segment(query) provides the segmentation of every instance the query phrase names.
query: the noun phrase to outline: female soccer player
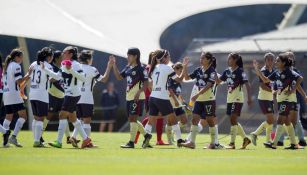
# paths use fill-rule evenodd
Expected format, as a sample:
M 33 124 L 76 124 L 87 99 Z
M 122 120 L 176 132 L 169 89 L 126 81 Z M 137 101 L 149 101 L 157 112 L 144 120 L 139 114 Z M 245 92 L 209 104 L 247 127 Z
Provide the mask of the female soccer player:
M 185 80 L 196 79 L 197 92 L 191 99 L 194 103 L 193 112 L 193 116 L 191 130 L 191 142 L 183 143 L 182 146 L 193 149 L 196 147 L 195 142 L 197 133 L 199 132 L 198 125 L 200 121 L 201 117 L 205 116 L 209 126 L 209 130 L 211 138 L 211 147 L 220 148 L 220 146 L 215 144 L 215 138 L 216 130 L 215 132 L 216 127 L 215 118 L 215 111 L 216 107 L 215 96 L 213 87 L 214 87 L 216 77 L 217 77 L 215 69 L 216 67 L 216 60 L 214 56 L 209 52 L 203 52 L 200 57 L 200 67 L 196 69 L 190 74 L 185 73 Z
M 77 117 L 82 119 L 82 125 L 88 137 L 90 137 L 91 131 L 91 119 L 93 115 L 94 106 L 93 91 L 96 82 L 101 82 L 105 83 L 108 79 L 114 62 L 114 57 L 110 56 L 107 68 L 105 74 L 102 76 L 96 68 L 92 66 L 93 60 L 93 52 L 89 50 L 82 50 L 82 51 L 79 57 L 79 60 L 81 64 L 81 67 L 85 75 L 86 80 L 83 83 L 81 89 L 81 97 L 77 104 Z M 75 129 L 71 138 L 71 140 L 73 139 L 72 143 L 76 143 L 77 130 Z M 89 147 L 94 147 L 94 145 L 90 144 Z
M 179 83 L 172 79 L 169 79 L 168 84 L 168 88 L 170 96 L 170 101 L 177 117 L 179 117 L 179 123 L 180 128 L 185 128 L 187 123 L 187 117 L 185 112 L 183 108 L 184 104 L 183 105 L 184 101 L 183 98 L 181 95 L 182 88 L 180 83 Z M 183 67 L 182 63 L 178 62 L 172 66 L 177 76 L 181 76 L 180 75 L 182 72 Z M 166 124 L 165 128 L 169 144 L 173 144 L 172 141 L 172 127 Z
M 32 110 L 34 118 L 32 124 L 32 129 L 34 136 L 34 142 L 33 147 L 44 147 L 44 146 L 40 139 L 42 135 L 43 129 L 43 120 L 47 117 L 48 113 L 48 109 L 49 99 L 48 93 L 49 77 L 55 78 L 58 76 L 48 73 L 53 71 L 53 67 L 48 63 L 51 62 L 53 55 L 53 51 L 48 46 L 37 52 L 37 60 L 33 62 L 30 66 L 33 70 L 31 75 L 30 86 L 29 99 L 31 103 Z M 44 71 L 48 69 L 50 71 Z
M 289 112 L 291 108 L 291 102 L 296 101 L 296 93 L 295 95 L 296 89 L 300 91 L 306 101 L 307 97 L 303 90 L 301 89 L 300 84 L 302 81 L 302 77 L 292 70 L 290 68 L 292 64 L 291 60 L 289 58 L 288 54 L 284 53 L 277 56 L 276 62 L 276 66 L 278 70 L 269 75 L 268 77 L 264 76 L 258 68 L 258 63 L 255 59 L 253 64 L 256 71 L 257 76 L 261 78 L 264 83 L 268 83 L 271 81 L 276 81 L 278 91 L 277 94 L 277 100 L 278 104 L 279 116 L 277 122 L 277 126 L 273 143 L 267 143 L 266 146 L 276 150 L 278 140 L 283 133 L 283 124 L 286 124 L 287 129 L 290 139 L 291 145 L 284 149 L 298 149 L 299 147 L 296 141 L 294 128 L 292 124 L 289 116 Z
M 58 118 L 64 99 L 64 97 L 63 80 L 61 79 L 57 81 L 54 80 L 50 81 L 48 89 L 49 97 L 49 105 L 48 114 L 46 118 L 44 119 L 44 123 L 43 130 L 45 131 L 48 124 L 50 120 L 54 117 Z M 56 50 L 54 52 L 52 60 L 50 64 L 52 67 L 54 72 L 57 73 L 60 71 L 62 59 L 62 51 Z M 69 125 L 67 125 L 65 132 L 67 145 L 72 143 L 68 140 L 70 139 L 70 134 Z M 40 142 L 44 143 L 44 139 L 42 137 Z
M 222 81 L 226 82 L 228 87 L 227 100 L 227 115 L 231 116 L 230 117 L 231 129 L 230 133 L 231 137 L 230 145 L 226 146 L 226 149 L 235 149 L 235 143 L 237 132 L 241 136 L 243 140 L 243 145 L 242 143 L 241 149 L 245 149 L 251 142 L 245 133 L 242 126 L 238 122 L 237 120 L 240 115 L 244 100 L 243 85 L 246 87 L 248 100 L 247 99 L 248 106 L 252 103 L 250 91 L 250 85 L 248 81 L 247 76 L 243 69 L 243 63 L 241 55 L 237 53 L 230 53 L 228 57 L 228 63 L 229 67 L 223 73 L 220 78 L 217 78 L 216 84 L 222 83 Z
M 13 134 L 9 139 L 9 143 L 13 144 L 18 147 L 23 147 L 17 140 L 17 136 L 27 118 L 27 114 L 24 106 L 24 102 L 20 94 L 19 86 L 29 80 L 32 71 L 31 67 L 23 78 L 22 75 L 22 70 L 20 65 L 23 59 L 23 52 L 19 49 L 13 49 L 6 59 L 3 71 L 3 85 L 4 83 L 3 92 L 3 98 L 6 115 L 5 119 L 3 123 L 3 127 L 7 130 L 9 130 L 11 121 L 12 121 L 14 113 L 18 113 L 19 117 L 16 123 Z
M 265 83 L 259 78 L 260 85 L 259 90 L 258 99 L 259 105 L 262 111 L 262 112 L 266 117 L 266 121 L 263 122 L 255 131 L 251 133 L 251 138 L 252 142 L 256 147 L 257 143 L 257 136 L 261 134 L 265 128 L 266 138 L 266 145 L 267 143 L 268 145 L 271 140 L 271 133 L 273 128 L 274 118 L 273 96 L 272 88 L 272 84 L 271 82 Z M 265 66 L 260 70 L 264 76 L 268 76 L 274 72 L 274 65 L 275 55 L 271 53 L 265 53 L 264 58 Z
M 78 51 L 76 47 L 69 46 L 64 49 L 63 54 L 62 68 L 62 72 L 57 73 L 57 76 L 62 78 L 64 81 L 64 87 L 65 95 L 64 100 L 61 111 L 59 115 L 59 119 L 58 136 L 56 141 L 49 143 L 50 146 L 58 148 L 62 148 L 62 141 L 65 130 L 67 126 L 67 117 L 71 123 L 72 122 L 74 126 L 78 131 L 81 136 L 83 141 L 81 147 L 81 148 L 85 148 L 92 144 L 90 139 L 85 132 L 81 125 L 81 122 L 77 118 L 75 111 L 76 111 L 76 107 L 81 95 L 81 90 L 82 82 L 85 82 L 86 79 L 83 73 L 80 63 L 77 62 L 77 57 Z M 72 143 L 73 146 L 78 144 L 76 143 Z M 71 141 L 75 141 L 72 138 Z M 47 71 L 49 69 L 44 69 Z
M 137 116 L 142 116 L 144 105 L 144 100 L 145 98 L 144 91 L 147 87 L 148 81 L 148 74 L 144 67 L 141 65 L 140 58 L 140 50 L 137 48 L 129 48 L 127 54 L 128 64 L 120 73 L 115 63 L 113 66 L 113 70 L 117 80 L 123 80 L 125 77 L 127 80 L 126 101 L 127 113 L 130 124 L 130 138 L 129 142 L 125 145 L 121 145 L 121 148 L 134 148 L 134 142 L 138 130 L 141 134 L 145 134 L 144 128 L 141 123 L 137 121 Z
M 149 73 L 149 76 L 152 80 L 152 90 L 149 101 L 149 122 L 146 124 L 145 129 L 146 132 L 145 139 L 142 146 L 144 148 L 148 148 L 150 140 L 152 136 L 151 134 L 152 130 L 152 126 L 155 122 L 156 119 L 159 115 L 159 113 L 167 118 L 167 124 L 172 127 L 174 133 L 175 133 L 177 141 L 177 146 L 181 147 L 179 146 L 184 142 L 181 137 L 181 133 L 180 128 L 177 122 L 176 116 L 170 102 L 169 94 L 167 86 L 167 83 L 169 80 L 171 78 L 178 82 L 182 82 L 184 75 L 184 71 L 186 71 L 186 67 L 188 62 L 188 58 L 185 58 L 183 64 L 183 71 L 179 77 L 176 74 L 172 68 L 168 64 L 170 60 L 170 53 L 166 50 L 156 50 L 154 54 L 152 66 Z

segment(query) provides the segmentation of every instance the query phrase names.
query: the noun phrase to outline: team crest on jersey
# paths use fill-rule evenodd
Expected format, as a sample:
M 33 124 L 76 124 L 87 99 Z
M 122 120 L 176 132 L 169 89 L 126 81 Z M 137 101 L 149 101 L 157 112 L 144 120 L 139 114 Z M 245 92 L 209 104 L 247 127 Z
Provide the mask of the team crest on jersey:
M 235 74 L 232 74 L 232 75 L 233 80 L 236 76 Z
M 283 73 L 281 76 L 281 79 L 285 79 L 285 75 Z
M 242 75 L 243 78 L 247 78 L 245 77 L 247 76 L 245 72 L 243 72 Z
M 211 79 L 215 79 L 215 73 L 211 73 L 210 76 Z
M 136 75 L 136 71 L 132 71 L 132 75 Z
M 208 75 L 206 74 L 204 74 L 204 78 L 208 78 Z

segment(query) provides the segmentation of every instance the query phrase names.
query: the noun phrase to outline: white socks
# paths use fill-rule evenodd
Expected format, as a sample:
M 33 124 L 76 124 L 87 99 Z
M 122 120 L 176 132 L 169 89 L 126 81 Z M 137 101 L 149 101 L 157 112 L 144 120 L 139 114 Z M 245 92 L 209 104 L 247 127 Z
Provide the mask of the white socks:
M 243 128 L 241 124 L 239 122 L 237 126 L 238 128 L 238 133 L 242 138 L 243 139 L 247 137 L 246 133 L 245 133 Z
M 238 130 L 238 125 L 235 125 L 231 126 L 230 132 L 231 138 L 230 144 L 231 143 L 235 143 L 236 137 Z
M 196 141 L 196 136 L 198 133 L 198 126 L 194 125 L 192 125 L 191 128 L 191 134 L 190 141 L 193 143 L 197 142 Z
M 43 129 L 43 122 L 41 121 L 36 121 L 35 124 L 34 139 L 35 142 L 39 142 L 42 135 Z
M 181 132 L 180 128 L 178 124 L 176 124 L 172 126 L 172 129 L 175 134 L 176 138 L 176 140 L 182 139 L 181 138 Z
M 43 122 L 43 130 L 45 131 L 47 126 L 49 122 L 49 120 L 45 118 Z
M 91 125 L 89 124 L 83 124 L 83 128 L 88 137 L 90 137 L 91 133 Z
M 151 125 L 147 123 L 145 126 L 145 128 L 144 128 L 146 133 L 151 134 L 152 132 L 152 125 Z
M 145 135 L 146 132 L 145 131 L 144 127 L 140 121 L 137 121 L 138 131 L 141 133 L 139 134 Z
M 10 125 L 11 121 L 10 121 L 6 119 L 5 119 L 3 123 L 3 127 L 7 130 L 9 130 L 10 129 Z
M 73 123 L 74 127 L 77 129 L 78 133 L 80 133 L 81 136 L 83 140 L 87 139 L 88 137 L 81 125 L 81 123 L 78 119 L 74 122 Z
M 138 126 L 136 122 L 130 122 L 130 141 L 133 142 L 135 141 L 136 134 L 138 130 Z
M 60 119 L 59 121 L 58 132 L 58 136 L 57 141 L 60 143 L 62 143 L 62 141 L 64 134 L 66 128 L 68 123 L 67 119 Z
M 20 117 L 20 119 L 19 117 L 15 125 L 15 127 L 13 133 L 13 135 L 17 137 L 17 136 L 19 132 L 22 128 L 24 123 L 25 123 L 25 119 Z
M 7 130 L 1 125 L 0 126 L 0 132 L 4 134 L 5 134 Z

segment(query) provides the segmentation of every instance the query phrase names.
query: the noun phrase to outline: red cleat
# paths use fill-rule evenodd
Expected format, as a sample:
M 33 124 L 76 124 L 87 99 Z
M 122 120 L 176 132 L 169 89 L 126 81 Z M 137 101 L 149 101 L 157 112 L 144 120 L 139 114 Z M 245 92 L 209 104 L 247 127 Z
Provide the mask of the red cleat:
M 83 140 L 81 147 L 83 149 L 87 147 L 88 147 L 88 145 L 92 144 L 91 141 L 91 139 L 90 138 L 86 138 L 88 139 Z

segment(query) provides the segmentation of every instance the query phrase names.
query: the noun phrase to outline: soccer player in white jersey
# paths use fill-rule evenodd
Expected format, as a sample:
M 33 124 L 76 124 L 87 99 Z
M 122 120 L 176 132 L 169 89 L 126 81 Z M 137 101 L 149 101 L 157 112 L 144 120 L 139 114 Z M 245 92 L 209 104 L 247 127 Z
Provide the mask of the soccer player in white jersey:
M 180 76 L 178 77 L 172 68 L 168 64 L 170 60 L 170 53 L 166 50 L 156 50 L 154 54 L 152 67 L 149 72 L 149 76 L 152 81 L 152 90 L 149 101 L 149 120 L 145 127 L 146 134 L 145 135 L 145 139 L 142 146 L 144 148 L 148 148 L 150 140 L 152 136 L 151 134 L 152 130 L 152 126 L 155 122 L 155 119 L 159 116 L 159 112 L 163 116 L 167 117 L 167 124 L 172 127 L 173 131 L 175 134 L 177 141 L 177 146 L 181 146 L 184 142 L 181 137 L 181 131 L 177 121 L 177 119 L 172 106 L 170 102 L 170 99 L 167 84 L 170 78 L 174 79 L 175 81 L 180 82 L 183 80 L 184 74 L 188 61 L 187 57 L 184 59 L 183 66 L 183 70 Z
M 83 50 L 80 55 L 79 58 L 80 64 L 81 62 L 81 67 L 85 75 L 86 80 L 83 83 L 81 89 L 81 97 L 77 105 L 77 117 L 81 119 L 83 123 L 82 124 L 83 128 L 88 136 L 90 137 L 91 131 L 91 119 L 93 115 L 94 106 L 93 91 L 96 82 L 101 82 L 105 83 L 108 79 L 114 62 L 113 56 L 110 56 L 108 64 L 106 71 L 104 75 L 101 75 L 98 70 L 94 67 L 92 66 L 93 58 L 93 52 L 89 50 Z M 71 138 L 72 139 L 76 140 L 77 132 L 77 130 L 75 129 Z M 89 147 L 94 147 L 94 145 L 90 143 Z
M 49 143 L 50 146 L 58 148 L 62 148 L 62 141 L 67 125 L 67 117 L 71 123 L 72 122 L 75 128 L 77 129 L 81 136 L 83 141 L 81 147 L 81 148 L 85 148 L 91 144 L 91 139 L 87 135 L 81 125 L 81 122 L 77 118 L 75 111 L 76 111 L 76 107 L 81 95 L 81 89 L 82 83 L 86 80 L 84 75 L 80 64 L 76 61 L 77 59 L 78 51 L 76 47 L 69 46 L 64 49 L 63 54 L 63 59 L 62 63 L 61 72 L 57 73 L 57 76 L 63 78 L 64 82 L 64 87 L 65 95 L 64 100 L 61 111 L 59 115 L 59 119 L 58 136 L 56 141 Z M 78 143 L 72 143 L 74 147 Z M 71 141 L 75 141 L 72 138 Z M 47 71 L 49 69 L 44 69 Z
M 27 73 L 23 78 L 22 75 L 22 70 L 20 65 L 23 59 L 23 52 L 19 49 L 13 49 L 10 54 L 6 57 L 3 73 L 3 82 L 4 86 L 3 91 L 3 97 L 6 114 L 5 119 L 3 123 L 3 127 L 7 130 L 9 130 L 11 121 L 12 121 L 14 113 L 18 113 L 19 117 L 16 123 L 13 134 L 9 139 L 9 143 L 13 144 L 18 147 L 23 147 L 17 140 L 17 136 L 27 118 L 26 111 L 24 105 L 24 101 L 20 95 L 20 91 L 19 86 L 29 80 L 32 69 L 30 68 Z M 8 146 L 7 144 L 3 146 Z
M 31 104 L 34 119 L 32 123 L 32 129 L 34 137 L 34 142 L 33 147 L 44 147 L 43 143 L 39 142 L 42 135 L 43 129 L 43 122 L 46 117 L 48 113 L 48 105 L 49 101 L 48 90 L 49 76 L 55 78 L 57 77 L 53 74 L 48 73 L 53 70 L 52 66 L 47 62 L 51 62 L 53 55 L 53 51 L 48 46 L 37 52 L 37 60 L 32 63 L 30 67 L 33 69 L 31 76 L 29 97 Z M 43 69 L 41 64 L 44 64 L 44 69 Z M 50 71 L 44 71 L 48 69 Z

